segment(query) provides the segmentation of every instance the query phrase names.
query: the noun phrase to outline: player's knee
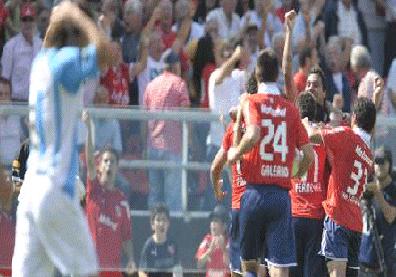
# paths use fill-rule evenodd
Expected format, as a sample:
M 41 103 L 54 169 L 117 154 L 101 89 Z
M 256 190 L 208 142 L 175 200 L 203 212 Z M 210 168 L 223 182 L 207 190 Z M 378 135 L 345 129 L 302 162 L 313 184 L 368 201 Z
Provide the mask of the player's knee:
M 270 266 L 269 270 L 270 274 L 271 277 L 288 277 L 289 275 L 289 268 L 285 267 Z
M 338 261 L 328 261 L 327 263 L 327 267 L 330 277 L 334 277 L 345 276 L 346 272 L 346 262 Z
M 242 271 L 245 272 L 258 272 L 258 261 L 256 260 L 242 260 L 241 265 Z

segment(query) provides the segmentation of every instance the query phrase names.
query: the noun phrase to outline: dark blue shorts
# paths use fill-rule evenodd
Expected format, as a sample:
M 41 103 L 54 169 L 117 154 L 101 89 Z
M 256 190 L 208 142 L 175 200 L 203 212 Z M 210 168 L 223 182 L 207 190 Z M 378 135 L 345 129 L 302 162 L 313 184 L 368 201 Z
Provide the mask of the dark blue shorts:
M 246 190 L 241 198 L 240 221 L 240 247 L 242 260 L 252 260 L 257 259 L 262 256 L 263 248 L 266 252 L 265 255 L 267 264 L 280 267 L 287 267 L 296 266 L 296 262 L 294 232 L 292 224 L 290 199 L 288 191 L 277 186 L 265 185 L 247 185 Z
M 290 269 L 290 277 L 315 277 L 313 276 L 321 277 L 326 276 L 326 269 L 324 257 L 319 255 L 318 253 L 321 247 L 321 242 L 323 227 L 323 220 L 300 217 L 293 217 L 293 225 L 295 233 L 297 260 L 297 266 Z
M 230 268 L 232 272 L 241 272 L 240 248 L 240 244 L 239 225 L 239 210 L 233 208 L 232 213 L 232 220 L 230 228 Z
M 342 261 L 347 262 L 347 267 L 354 269 L 358 269 L 359 265 L 358 260 L 359 250 L 361 238 L 361 234 L 358 232 L 352 231 L 344 227 L 339 225 L 327 216 L 326 217 L 324 223 L 324 228 L 322 238 L 322 242 L 320 254 L 327 259 L 335 261 Z

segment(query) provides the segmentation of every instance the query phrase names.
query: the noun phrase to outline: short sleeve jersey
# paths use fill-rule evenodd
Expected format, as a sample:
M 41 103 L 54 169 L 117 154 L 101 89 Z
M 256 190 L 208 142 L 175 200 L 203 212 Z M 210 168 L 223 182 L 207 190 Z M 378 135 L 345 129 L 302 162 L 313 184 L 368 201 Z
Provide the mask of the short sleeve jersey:
M 325 172 L 326 170 L 326 152 L 323 145 L 313 144 L 314 154 L 314 160 L 307 172 L 302 178 L 292 179 L 292 189 L 290 192 L 292 208 L 292 215 L 295 217 L 303 217 L 317 219 L 322 219 L 324 216 L 324 212 L 322 204 L 326 196 L 327 180 Z
M 284 99 L 281 95 L 265 94 L 257 94 L 248 96 L 248 117 L 245 119 L 247 124 L 259 126 L 261 130 L 261 136 L 259 142 L 247 153 L 243 156 L 242 175 L 248 184 L 275 185 L 289 190 L 291 188 L 292 166 L 296 150 L 309 143 L 307 133 L 300 119 L 299 112 L 290 101 Z
M 357 134 L 349 127 L 340 127 L 333 129 L 326 129 L 322 130 L 322 138 L 331 167 L 332 167 L 329 179 L 328 187 L 327 198 L 323 203 L 325 213 L 338 224 L 356 232 L 362 232 L 362 220 L 359 202 L 364 186 L 367 182 L 367 177 L 373 173 L 373 159 L 371 151 L 369 147 L 358 134 Z
M 240 209 L 240 201 L 241 197 L 245 190 L 246 186 L 246 182 L 242 177 L 241 169 L 241 165 L 244 161 L 240 160 L 233 164 L 231 169 L 232 171 L 232 209 Z M 232 147 L 233 143 L 233 130 L 234 124 L 233 122 L 228 125 L 228 127 L 223 137 L 222 146 L 225 152 L 226 151 L 227 151 Z
M 121 265 L 121 260 L 122 244 L 123 242 L 131 239 L 132 235 L 130 212 L 129 205 L 123 193 L 117 189 L 111 191 L 103 189 L 96 179 L 91 181 L 88 177 L 87 184 L 86 211 L 88 223 L 93 239 L 95 243 L 101 269 L 112 268 L 119 268 Z

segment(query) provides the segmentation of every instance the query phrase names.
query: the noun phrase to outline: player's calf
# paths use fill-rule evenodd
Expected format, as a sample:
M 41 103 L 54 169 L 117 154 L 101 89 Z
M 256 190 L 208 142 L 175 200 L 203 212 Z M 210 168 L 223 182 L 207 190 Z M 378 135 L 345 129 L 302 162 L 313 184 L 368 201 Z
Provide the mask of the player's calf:
M 346 275 L 347 262 L 337 261 L 329 261 L 328 263 L 327 261 L 327 266 L 329 274 L 330 277 L 345 277 Z

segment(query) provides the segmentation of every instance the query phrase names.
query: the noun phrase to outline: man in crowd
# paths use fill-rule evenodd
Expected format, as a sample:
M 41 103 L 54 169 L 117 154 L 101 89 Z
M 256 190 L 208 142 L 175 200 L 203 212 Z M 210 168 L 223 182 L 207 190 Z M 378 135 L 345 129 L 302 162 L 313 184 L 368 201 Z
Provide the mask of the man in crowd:
M 376 121 L 376 109 L 370 99 L 360 98 L 356 101 L 351 121 L 351 127 L 339 127 L 332 129 L 322 129 L 305 124 L 312 142 L 324 145 L 332 169 L 330 175 L 328 186 L 327 198 L 323 203 L 325 214 L 324 229 L 322 238 L 321 253 L 328 261 L 327 266 L 330 277 L 356 276 L 358 265 L 358 255 L 362 226 L 362 222 L 359 201 L 368 177 L 372 173 L 374 163 L 370 148 L 371 135 Z
M 144 107 L 149 110 L 182 108 L 189 107 L 190 102 L 186 84 L 180 76 L 180 63 L 178 54 L 170 50 L 164 55 L 165 71 L 159 76 L 149 83 L 144 94 Z M 182 130 L 179 122 L 160 120 L 150 120 L 148 123 L 147 142 L 148 148 L 148 158 L 152 160 L 158 160 L 180 162 L 181 158 Z M 159 169 L 149 169 L 149 179 L 150 189 L 148 202 L 149 207 L 153 207 L 155 203 L 164 201 L 172 211 L 179 211 L 182 209 L 181 200 L 181 170 L 177 168 L 163 170 Z
M 364 209 L 374 209 L 368 212 L 374 212 L 374 217 L 366 221 L 364 225 L 361 245 L 359 257 L 360 267 L 360 275 L 363 277 L 370 277 L 385 276 L 385 271 L 388 276 L 396 276 L 396 249 L 394 248 L 396 241 L 396 226 L 395 222 L 396 214 L 396 207 L 392 205 L 391 193 L 396 189 L 396 184 L 393 173 L 392 166 L 392 154 L 390 150 L 383 146 L 375 150 L 375 181 L 367 184 L 366 190 L 366 194 L 364 198 L 366 202 L 363 211 L 363 217 L 367 216 Z M 383 252 L 381 257 L 378 256 L 380 250 L 376 248 L 375 243 L 380 243 Z M 378 237 L 374 235 L 374 228 L 377 229 Z M 380 262 L 384 262 L 381 271 Z M 381 258 L 385 260 L 380 261 Z
M 20 101 L 27 102 L 29 95 L 29 78 L 33 60 L 41 48 L 42 40 L 35 35 L 36 27 L 36 15 L 34 7 L 30 3 L 26 3 L 21 6 L 20 14 L 21 26 L 21 32 L 11 39 L 5 44 L 1 60 L 1 82 L 6 84 L 5 88 L 11 91 L 11 99 L 14 101 Z
M 115 183 L 118 171 L 118 154 L 114 149 L 107 147 L 102 148 L 99 154 L 99 161 L 96 167 L 95 162 L 94 151 L 92 139 L 92 123 L 86 111 L 83 115 L 83 120 L 87 126 L 87 138 L 86 149 L 87 169 L 86 210 L 88 222 L 93 239 L 95 243 L 100 267 L 100 271 L 105 272 L 116 270 L 112 276 L 122 276 L 121 269 L 120 271 L 122 254 L 125 255 L 127 262 L 126 266 L 128 273 L 132 274 L 136 269 L 134 258 L 131 230 L 130 210 L 127 198 L 119 189 L 115 187 Z

